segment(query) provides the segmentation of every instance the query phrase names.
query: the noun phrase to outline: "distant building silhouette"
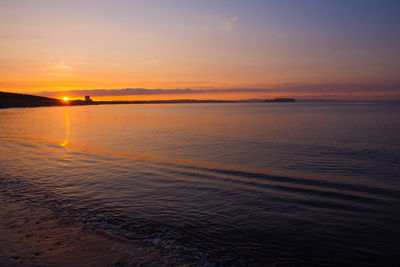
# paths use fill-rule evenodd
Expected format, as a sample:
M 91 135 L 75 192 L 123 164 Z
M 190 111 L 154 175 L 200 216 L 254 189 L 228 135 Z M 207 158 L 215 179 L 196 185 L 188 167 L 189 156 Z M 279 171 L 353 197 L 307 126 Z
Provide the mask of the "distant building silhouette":
M 85 102 L 87 103 L 91 103 L 92 101 L 93 100 L 89 97 L 91 96 L 85 96 Z

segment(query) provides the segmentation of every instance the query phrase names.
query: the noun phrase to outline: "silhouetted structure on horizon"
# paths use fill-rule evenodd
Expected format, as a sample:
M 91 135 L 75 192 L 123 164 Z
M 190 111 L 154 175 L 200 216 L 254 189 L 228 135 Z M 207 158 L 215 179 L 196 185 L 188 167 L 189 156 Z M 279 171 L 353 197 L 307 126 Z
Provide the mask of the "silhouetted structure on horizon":
M 266 100 L 263 102 L 295 102 L 295 99 L 291 98 L 274 98 L 276 99 Z

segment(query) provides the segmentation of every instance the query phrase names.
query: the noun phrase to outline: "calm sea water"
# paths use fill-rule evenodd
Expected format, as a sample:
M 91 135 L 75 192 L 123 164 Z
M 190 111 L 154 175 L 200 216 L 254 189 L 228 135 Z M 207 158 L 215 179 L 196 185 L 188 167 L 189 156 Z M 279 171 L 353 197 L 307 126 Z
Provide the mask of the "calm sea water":
M 50 208 L 71 223 L 80 222 L 127 240 L 139 240 L 200 264 L 221 263 L 225 266 L 342 265 L 395 265 L 399 263 L 400 229 L 400 103 L 299 103 L 122 105 L 67 107 L 54 107 L 0 110 L 0 184 L 3 194 L 27 200 L 38 206 Z

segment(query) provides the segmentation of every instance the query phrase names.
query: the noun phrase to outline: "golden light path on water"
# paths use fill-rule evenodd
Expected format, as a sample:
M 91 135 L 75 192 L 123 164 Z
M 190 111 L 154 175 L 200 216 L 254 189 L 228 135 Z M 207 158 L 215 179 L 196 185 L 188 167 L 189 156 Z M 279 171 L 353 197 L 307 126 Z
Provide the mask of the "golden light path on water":
M 70 148 L 69 150 L 68 146 L 70 131 L 70 126 L 69 115 L 68 111 L 65 111 L 65 132 L 66 130 L 65 137 L 65 141 L 60 145 L 66 148 L 65 149 L 69 152 L 70 152 Z

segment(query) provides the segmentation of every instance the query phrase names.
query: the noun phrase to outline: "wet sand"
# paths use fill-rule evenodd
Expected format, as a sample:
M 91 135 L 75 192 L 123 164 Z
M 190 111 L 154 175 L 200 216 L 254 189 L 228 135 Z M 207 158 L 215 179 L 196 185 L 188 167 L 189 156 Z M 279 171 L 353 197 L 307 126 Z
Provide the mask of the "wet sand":
M 96 229 L 86 230 L 82 226 L 70 225 L 59 218 L 50 210 L 34 207 L 23 201 L 17 201 L 0 195 L 0 250 L 0 266 L 194 266 L 193 263 L 184 263 L 179 259 L 167 253 L 163 253 L 152 247 L 130 241 L 119 240 L 108 237 L 101 233 L 96 233 Z

